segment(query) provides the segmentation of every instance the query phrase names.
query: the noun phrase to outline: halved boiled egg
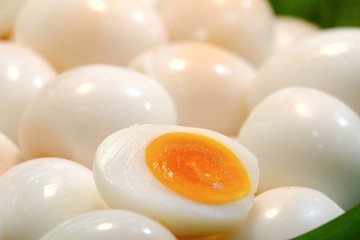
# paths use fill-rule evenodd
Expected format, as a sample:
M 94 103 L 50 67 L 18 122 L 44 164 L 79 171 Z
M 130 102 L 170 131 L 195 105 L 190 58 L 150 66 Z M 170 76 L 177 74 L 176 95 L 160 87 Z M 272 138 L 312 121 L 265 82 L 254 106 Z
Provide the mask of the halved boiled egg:
M 148 216 L 158 221 L 167 227 L 177 236 L 205 236 L 221 233 L 230 229 L 245 219 L 252 205 L 258 181 L 258 169 L 256 157 L 247 149 L 232 139 L 211 130 L 170 125 L 159 125 L 146 124 L 142 125 L 134 125 L 114 133 L 108 137 L 100 144 L 94 161 L 93 172 L 96 184 L 100 194 L 110 207 L 131 210 Z

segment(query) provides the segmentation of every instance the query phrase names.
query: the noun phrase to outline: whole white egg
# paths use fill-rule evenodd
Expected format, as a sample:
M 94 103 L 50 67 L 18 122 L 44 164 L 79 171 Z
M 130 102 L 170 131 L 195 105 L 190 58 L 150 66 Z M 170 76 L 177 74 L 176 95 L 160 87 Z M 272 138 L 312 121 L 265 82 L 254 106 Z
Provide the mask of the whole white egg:
M 230 135 L 236 135 L 248 114 L 248 95 L 255 77 L 255 70 L 253 66 L 245 60 L 229 51 L 209 44 L 196 42 L 182 42 L 169 44 L 164 46 L 156 47 L 141 54 L 130 62 L 129 66 L 152 77 L 160 83 L 168 92 L 174 101 L 178 111 L 179 125 L 205 128 L 217 131 L 223 134 Z
M 155 10 L 156 11 L 160 8 L 161 4 L 165 1 L 170 1 L 168 0 L 137 0 L 137 1 L 145 6 L 149 7 Z
M 246 240 L 268 240 L 291 239 L 310 231 L 334 219 L 344 213 L 344 210 L 338 206 L 335 202 L 322 193 L 313 189 L 301 187 L 284 187 L 280 188 L 272 189 L 262 193 L 255 198 L 255 202 L 245 222 L 236 229 L 230 239 L 235 240 L 243 239 Z
M 0 176 L 10 168 L 19 163 L 22 159 L 20 151 L 17 145 L 13 142 L 6 136 L 4 134 L 0 132 Z
M 320 32 L 320 27 L 314 23 L 298 17 L 290 16 L 284 16 L 280 15 L 275 18 L 274 28 L 274 52 L 284 51 L 295 44 L 316 33 Z
M 13 26 L 18 13 L 22 7 L 28 0 L 1 0 L 0 3 L 0 38 L 10 38 L 13 30 Z
M 347 210 L 360 202 L 360 117 L 344 103 L 332 96 L 315 89 L 296 87 L 279 90 L 267 97 L 253 109 L 239 133 L 238 139 L 240 143 L 249 148 L 258 158 L 261 175 L 259 185 L 259 193 L 276 187 L 289 186 L 302 186 L 311 188 L 321 191 L 340 205 L 343 209 Z
M 250 104 L 253 107 L 268 95 L 275 91 L 285 87 L 300 86 L 314 88 L 328 93 L 340 99 L 360 114 L 360 75 L 360 28 L 335 28 L 332 29 L 320 31 L 284 51 L 269 58 L 262 66 L 259 70 L 255 80 L 253 90 L 250 95 Z
M 142 215 L 133 212 L 122 210 L 109 209 L 107 210 L 98 210 L 85 213 L 70 219 L 62 223 L 53 229 L 41 238 L 41 240 L 77 240 L 81 239 L 92 240 L 112 240 L 116 239 L 143 240 L 176 240 L 175 236 L 167 229 L 159 223 L 152 219 Z
M 57 158 L 41 158 L 31 160 L 17 165 L 13 167 L 0 177 L 0 214 L 3 227 L 3 231 L 4 239 L 23 240 L 37 240 L 46 233 L 59 224 L 66 220 L 83 213 L 99 209 L 108 208 L 99 195 L 95 187 L 91 171 L 85 167 L 73 161 Z
M 244 220 L 253 203 L 254 194 L 257 188 L 258 176 L 257 159 L 250 151 L 232 139 L 212 130 L 171 125 L 158 125 L 146 124 L 132 126 L 114 133 L 105 139 L 100 145 L 95 158 L 93 172 L 96 185 L 100 194 L 110 207 L 134 211 L 152 218 L 158 221 L 173 232 L 178 237 L 201 237 L 224 233 Z
M 18 144 L 18 132 L 19 122 L 23 111 L 28 100 L 40 90 L 43 86 L 46 83 L 56 75 L 55 71 L 52 67 L 42 56 L 30 49 L 25 47 L 8 42 L 0 41 L 0 132 L 2 132 L 10 138 L 14 143 Z
M 28 104 L 22 117 L 19 129 L 19 137 L 20 147 L 25 159 L 50 156 L 61 157 L 74 160 L 90 168 L 97 148 L 103 139 L 112 133 L 135 123 L 153 123 L 176 124 L 177 120 L 175 106 L 171 98 L 161 85 L 147 76 L 130 69 L 118 66 L 104 65 L 87 65 L 67 71 L 59 75 L 46 85 Z
M 116 64 L 123 65 L 135 55 L 144 50 L 155 45 L 167 43 L 167 33 L 158 14 L 153 10 L 133 0 L 64 0 L 60 1 L 34 0 L 28 2 L 21 10 L 17 18 L 14 30 L 14 40 L 19 43 L 30 46 L 48 59 L 58 71 L 62 71 L 85 64 Z
M 248 60 L 255 65 L 259 65 L 267 58 L 271 51 L 272 46 L 274 14 L 270 5 L 267 0 L 200 0 L 170 0 L 163 3 L 159 9 L 160 14 L 169 32 L 169 37 L 171 41 L 179 41 L 190 40 L 203 41 L 223 47 L 232 51 Z

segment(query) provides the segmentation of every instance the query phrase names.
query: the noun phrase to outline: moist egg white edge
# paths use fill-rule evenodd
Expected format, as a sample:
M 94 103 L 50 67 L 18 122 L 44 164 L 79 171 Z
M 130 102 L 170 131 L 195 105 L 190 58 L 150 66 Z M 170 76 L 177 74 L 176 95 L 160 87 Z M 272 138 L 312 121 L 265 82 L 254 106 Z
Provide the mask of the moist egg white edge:
M 256 157 L 247 149 L 235 141 L 219 133 L 204 129 L 166 125 L 146 125 L 135 125 L 112 134 L 102 142 L 96 154 L 93 171 L 96 184 L 100 193 L 111 207 L 130 210 L 144 214 L 160 222 L 177 234 L 213 234 L 226 230 L 245 219 L 253 203 L 254 194 L 257 188 L 259 174 Z M 189 132 L 202 134 L 210 137 L 224 144 L 240 159 L 249 176 L 251 184 L 250 192 L 247 196 L 232 202 L 221 204 L 208 204 L 195 201 L 182 196 L 169 189 L 153 176 L 146 165 L 145 156 L 145 148 L 154 138 L 169 132 Z M 125 156 L 122 162 L 120 156 Z

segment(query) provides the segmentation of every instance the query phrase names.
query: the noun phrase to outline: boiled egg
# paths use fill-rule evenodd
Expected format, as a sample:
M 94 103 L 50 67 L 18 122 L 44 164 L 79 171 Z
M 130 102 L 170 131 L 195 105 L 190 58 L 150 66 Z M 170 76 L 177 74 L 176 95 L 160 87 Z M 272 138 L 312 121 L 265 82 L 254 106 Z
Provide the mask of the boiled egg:
M 345 211 L 360 203 L 360 117 L 347 105 L 333 96 L 315 89 L 300 87 L 280 89 L 266 98 L 254 108 L 240 130 L 238 138 L 239 142 L 250 149 L 257 157 L 259 161 L 259 167 L 261 175 L 258 189 L 259 193 L 278 187 L 289 186 L 302 186 L 316 189 L 322 192 L 339 204 Z
M 0 177 L 0 214 L 3 227 L 3 231 L 4 239 L 23 240 L 37 240 L 46 233 L 59 224 L 66 220 L 83 213 L 99 209 L 109 208 L 100 197 L 95 187 L 91 171 L 85 167 L 75 162 L 69 160 L 57 158 L 38 158 L 17 165 L 13 167 Z
M 150 123 L 177 124 L 176 110 L 175 106 L 169 95 L 159 83 L 145 75 L 139 73 L 133 70 L 111 65 L 86 65 L 65 72 L 59 75 L 46 85 L 28 104 L 22 117 L 19 129 L 19 139 L 20 147 L 25 159 L 52 156 L 65 158 L 76 161 L 90 168 L 97 148 L 101 141 L 112 133 L 135 123 Z
M 59 72 L 78 66 L 88 64 L 116 64 L 123 65 L 135 55 L 144 50 L 155 45 L 167 43 L 167 33 L 158 14 L 153 10 L 133 0 L 64 0 L 60 1 L 34 0 L 24 5 L 17 18 L 14 30 L 14 41 L 31 47 L 44 56 Z
M 157 220 L 170 230 L 178 237 L 197 237 L 214 235 L 227 231 L 245 219 L 253 203 L 254 194 L 257 188 L 258 176 L 257 159 L 250 151 L 232 139 L 221 134 L 207 129 L 193 128 L 176 125 L 161 125 L 145 124 L 143 125 L 134 125 L 114 133 L 109 136 L 100 144 L 94 161 L 93 172 L 95 181 L 98 191 L 111 208 L 124 209 L 137 212 Z
M 271 51 L 274 26 L 274 16 L 270 4 L 265 0 L 195 0 L 172 0 L 170 1 L 164 1 L 159 10 L 161 16 L 169 32 L 169 37 L 171 41 L 179 41 L 190 40 L 203 41 L 226 48 L 243 57 L 255 65 L 259 65 L 267 58 Z
M 107 210 L 100 210 L 88 212 L 75 217 L 64 222 L 53 229 L 51 231 L 41 238 L 41 240 L 77 240 L 81 239 L 92 240 L 112 240 L 116 239 L 147 240 L 176 240 L 175 236 L 167 229 L 162 225 L 154 220 L 143 215 L 134 212 L 122 210 L 109 209 Z
M 278 16 L 275 18 L 274 29 L 274 49 L 275 53 L 279 51 L 284 51 L 298 42 L 303 40 L 308 37 L 320 31 L 320 27 L 314 23 L 308 21 L 304 19 L 292 16 Z
M 334 201 L 321 192 L 310 188 L 298 187 L 282 187 L 266 191 L 256 197 L 254 205 L 249 214 L 245 222 L 239 226 L 230 239 L 233 240 L 265 240 L 292 239 L 300 235 L 310 231 L 330 221 L 344 213 L 344 210 L 337 205 Z
M 0 176 L 10 168 L 19 163 L 22 159 L 20 151 L 17 145 L 8 138 L 7 136 L 0 132 Z
M 360 96 L 359 92 L 360 86 L 360 70 L 360 28 L 335 28 L 321 31 L 299 42 L 294 46 L 278 54 L 275 54 L 266 61 L 259 70 L 254 82 L 253 90 L 250 95 L 250 104 L 253 107 L 268 95 L 275 91 L 285 87 L 300 86 L 314 88 L 328 93 L 338 98 L 343 101 L 352 108 L 360 115 Z
M 28 0 L 2 0 L 0 4 L 0 38 L 7 38 L 11 37 L 12 32 L 14 23 L 18 13 L 22 7 Z
M 145 6 L 149 7 L 155 10 L 156 11 L 158 10 L 161 5 L 164 1 L 169 1 L 167 0 L 137 0 L 137 1 Z
M 0 41 L 0 131 L 9 137 L 14 143 L 18 144 L 18 130 L 20 118 L 29 99 L 39 91 L 43 86 L 46 83 L 56 75 L 55 71 L 51 65 L 41 56 L 29 48 L 5 41 Z
M 210 44 L 195 42 L 184 42 L 180 43 L 174 43 L 163 46 L 156 47 L 145 52 L 136 57 L 129 63 L 129 67 L 144 73 L 158 81 L 167 91 L 173 99 L 178 111 L 179 124 L 185 126 L 205 128 L 213 130 L 228 135 L 236 135 L 248 114 L 248 97 L 256 71 L 252 64 L 229 51 Z

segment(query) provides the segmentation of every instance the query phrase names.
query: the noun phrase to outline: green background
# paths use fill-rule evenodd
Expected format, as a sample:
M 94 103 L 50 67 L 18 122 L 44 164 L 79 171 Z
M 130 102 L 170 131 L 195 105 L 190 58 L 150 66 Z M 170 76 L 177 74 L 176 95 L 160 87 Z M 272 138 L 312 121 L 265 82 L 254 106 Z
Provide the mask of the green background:
M 289 15 L 297 16 L 308 20 L 318 24 L 321 28 L 328 28 L 338 26 L 355 26 L 360 27 L 360 0 L 269 0 L 272 5 L 274 10 L 276 14 Z

